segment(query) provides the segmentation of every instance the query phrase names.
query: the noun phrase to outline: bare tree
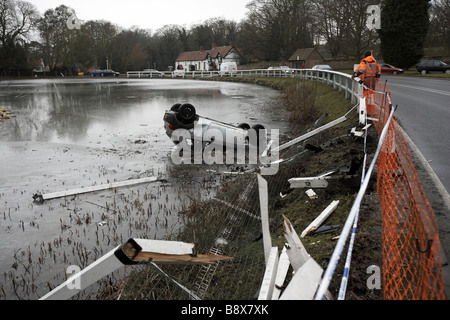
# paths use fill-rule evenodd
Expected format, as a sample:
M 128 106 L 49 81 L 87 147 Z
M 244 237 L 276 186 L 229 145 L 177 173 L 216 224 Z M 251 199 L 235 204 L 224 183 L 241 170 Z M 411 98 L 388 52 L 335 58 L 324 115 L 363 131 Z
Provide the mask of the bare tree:
M 428 43 L 433 46 L 439 47 L 443 46 L 446 50 L 448 55 L 450 52 L 450 0 L 432 0 L 432 6 L 430 12 L 431 19 L 430 24 L 430 29 L 428 37 Z
M 178 56 L 180 52 L 182 52 L 183 45 L 179 38 L 180 30 L 179 26 L 173 25 L 167 25 L 157 30 L 156 35 L 158 37 L 160 62 L 161 66 L 168 66 L 173 64 Z
M 373 47 L 379 40 L 378 33 L 374 30 L 368 30 L 367 25 L 368 15 L 367 10 L 370 5 L 380 4 L 380 1 L 368 0 L 348 0 L 349 6 L 351 9 L 352 16 L 349 20 L 344 31 L 342 42 L 342 49 L 344 54 L 355 57 L 358 62 L 363 56 L 364 52 L 373 48 Z
M 39 15 L 35 6 L 28 2 L 12 0 L 0 0 L 0 41 L 4 47 L 14 44 L 19 40 L 25 40 L 30 32 L 34 27 Z
M 60 5 L 55 9 L 50 9 L 45 12 L 43 17 L 39 21 L 38 28 L 43 42 L 45 62 L 51 69 L 60 72 L 63 65 L 69 66 L 70 69 L 74 64 L 74 54 L 76 49 L 74 45 L 75 39 L 75 30 L 69 30 L 67 23 L 75 14 L 75 10 L 64 5 Z
M 213 18 L 206 20 L 204 24 L 211 30 L 212 34 L 212 43 L 216 43 L 218 45 L 226 45 L 232 42 L 235 42 L 237 37 L 238 27 L 237 23 L 233 21 L 226 20 L 222 18 Z
M 341 51 L 342 53 L 343 41 L 348 29 L 349 21 L 354 18 L 349 1 L 350 0 L 311 0 L 314 6 L 315 26 L 317 28 L 317 32 L 321 35 L 322 41 L 325 41 L 330 51 L 333 58 L 336 58 Z
M 304 0 L 255 0 L 246 5 L 250 12 L 246 23 L 246 27 L 241 30 L 250 39 L 256 40 L 258 51 L 262 54 L 261 58 L 272 60 L 283 60 L 287 58 L 297 49 L 312 46 L 313 30 L 311 27 L 311 8 L 310 1 Z
M 20 75 L 20 71 L 28 69 L 27 53 L 26 48 L 26 41 L 36 22 L 38 15 L 36 8 L 28 2 L 12 0 L 0 0 L 0 69 L 5 75 L 15 71 Z

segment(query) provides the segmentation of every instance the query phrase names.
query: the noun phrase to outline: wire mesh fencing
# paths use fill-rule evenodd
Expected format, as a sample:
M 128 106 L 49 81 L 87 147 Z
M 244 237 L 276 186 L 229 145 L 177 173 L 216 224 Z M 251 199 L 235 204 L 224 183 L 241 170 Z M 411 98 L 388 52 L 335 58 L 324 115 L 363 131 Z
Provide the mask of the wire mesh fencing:
M 433 209 L 426 196 L 412 160 L 410 148 L 395 117 L 391 124 L 378 161 L 378 196 L 383 216 L 383 265 L 384 299 L 389 300 L 400 300 L 445 299 L 444 286 L 442 271 L 442 258 L 437 224 Z M 390 112 L 390 92 L 387 83 L 379 81 L 376 86 L 376 90 L 368 95 L 367 111 L 379 133 L 383 128 Z

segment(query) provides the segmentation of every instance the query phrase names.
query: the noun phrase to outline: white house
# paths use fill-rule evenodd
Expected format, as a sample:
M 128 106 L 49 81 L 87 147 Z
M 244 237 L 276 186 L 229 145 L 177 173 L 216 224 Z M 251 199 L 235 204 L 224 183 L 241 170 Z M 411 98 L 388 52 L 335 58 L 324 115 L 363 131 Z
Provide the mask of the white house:
M 217 47 L 214 43 L 211 50 L 205 50 L 202 48 L 198 51 L 182 52 L 178 57 L 175 62 L 175 69 L 179 70 L 194 71 L 209 71 L 220 70 L 220 65 L 224 62 L 236 62 L 238 65 L 240 56 L 239 53 L 234 46 L 234 44 L 230 44 L 229 46 L 225 46 Z

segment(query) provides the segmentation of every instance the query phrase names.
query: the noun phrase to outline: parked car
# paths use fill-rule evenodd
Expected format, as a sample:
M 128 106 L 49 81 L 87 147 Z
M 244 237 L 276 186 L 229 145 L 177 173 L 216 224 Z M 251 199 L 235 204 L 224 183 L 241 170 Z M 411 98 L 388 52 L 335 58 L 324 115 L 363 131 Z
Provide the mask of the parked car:
M 163 77 L 164 73 L 154 69 L 147 69 L 143 70 L 144 77 L 145 76 L 152 77 L 156 76 Z
M 394 74 L 392 75 L 400 74 L 404 73 L 404 70 L 400 68 L 395 67 L 389 64 L 383 63 L 381 65 L 380 63 L 381 73 Z
M 292 70 L 287 66 L 280 66 L 282 72 L 286 74 L 291 74 L 292 72 Z
M 276 74 L 280 73 L 289 74 L 293 71 L 287 66 L 272 66 L 268 68 L 267 71 L 268 74 Z
M 314 70 L 326 70 L 331 71 L 334 70 L 330 67 L 332 66 L 327 65 L 316 65 L 311 68 Z
M 120 76 L 120 73 L 118 72 L 116 72 L 110 69 L 103 70 L 97 69 L 95 69 L 90 72 L 91 76 L 103 76 L 101 77 L 112 76 L 116 77 Z
M 431 73 L 436 72 L 442 72 L 448 74 L 450 74 L 450 65 L 447 64 L 439 60 L 424 60 L 420 62 L 419 62 L 416 67 L 417 71 L 423 74 Z
M 202 149 L 213 142 L 219 143 L 222 142 L 225 148 L 235 148 L 239 144 L 243 144 L 247 145 L 255 140 L 249 139 L 249 130 L 251 129 L 255 130 L 257 134 L 255 138 L 259 139 L 259 130 L 265 130 L 265 127 L 259 124 L 255 125 L 252 128 L 248 123 L 243 123 L 236 126 L 198 115 L 195 108 L 192 104 L 176 104 L 171 107 L 171 109 L 166 111 L 163 120 L 166 133 L 171 140 L 176 144 L 180 143 L 173 135 L 177 129 L 186 129 L 190 134 L 191 138 L 186 143 L 192 147 L 197 143 L 202 143 Z M 204 141 L 205 133 L 209 130 L 215 130 L 213 132 L 221 132 L 223 141 L 215 141 L 216 137 L 210 141 Z M 235 137 L 232 139 L 227 139 L 227 137 Z M 202 129 L 197 131 L 198 126 Z M 259 143 L 257 139 L 255 143 Z
M 281 72 L 281 68 L 278 66 L 272 66 L 268 68 L 267 71 L 269 73 L 279 73 Z
M 277 75 L 282 73 L 282 71 L 281 67 L 277 66 L 273 66 L 269 67 L 266 71 L 266 72 L 268 76 L 273 75 Z

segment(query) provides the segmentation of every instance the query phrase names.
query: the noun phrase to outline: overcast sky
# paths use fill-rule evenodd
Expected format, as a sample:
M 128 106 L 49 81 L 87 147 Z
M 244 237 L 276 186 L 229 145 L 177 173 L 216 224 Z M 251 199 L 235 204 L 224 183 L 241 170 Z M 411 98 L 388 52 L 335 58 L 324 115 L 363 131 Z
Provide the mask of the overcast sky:
M 152 29 L 153 32 L 167 24 L 174 24 L 189 27 L 194 24 L 202 22 L 210 18 L 214 18 L 218 17 L 239 22 L 243 19 L 248 11 L 245 6 L 251 0 L 227 0 L 223 1 L 211 0 L 125 0 L 121 1 L 101 0 L 29 0 L 27 1 L 35 5 L 41 14 L 50 9 L 54 9 L 59 5 L 63 4 L 74 9 L 78 18 L 83 21 L 94 20 L 105 20 L 125 28 L 129 28 L 133 26 L 137 26 L 143 29 Z

